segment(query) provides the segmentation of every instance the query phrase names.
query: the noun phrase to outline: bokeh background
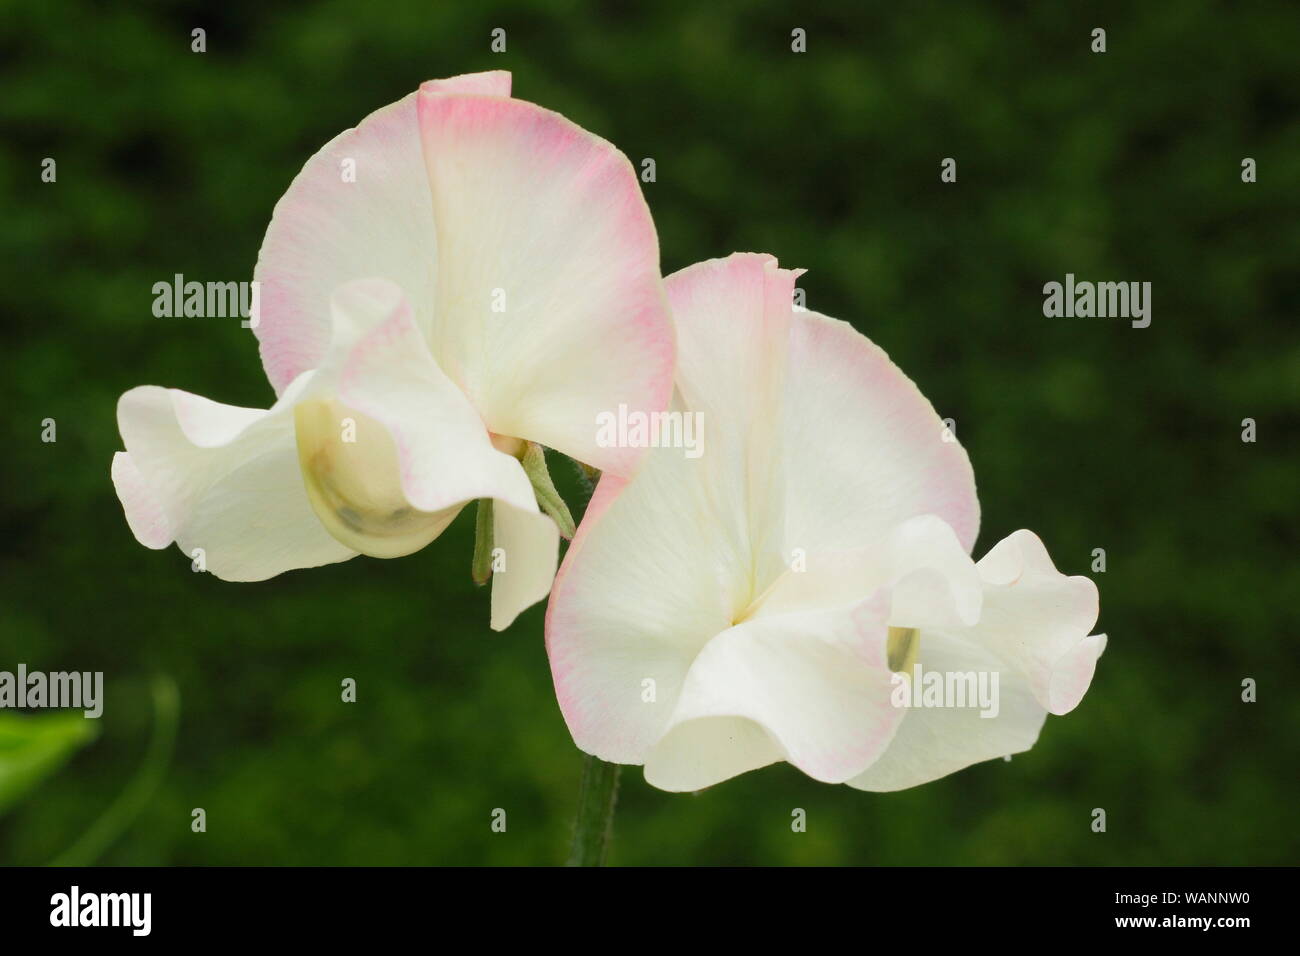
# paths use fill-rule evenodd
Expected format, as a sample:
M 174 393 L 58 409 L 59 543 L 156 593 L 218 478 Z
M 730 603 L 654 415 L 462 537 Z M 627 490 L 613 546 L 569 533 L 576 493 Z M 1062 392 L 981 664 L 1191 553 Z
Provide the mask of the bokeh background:
M 782 764 L 690 796 L 660 793 L 625 771 L 612 862 L 620 864 L 1271 864 L 1297 863 L 1297 430 L 1300 423 L 1300 336 L 1296 335 L 1300 212 L 1299 12 L 1293 3 L 989 4 L 643 4 L 565 0 L 505 3 L 99 3 L 47 0 L 0 13 L 0 275 L 4 322 L 0 556 L 0 668 L 105 670 L 106 714 L 94 730 L 42 723 L 46 750 L 7 714 L 0 750 L 36 746 L 38 765 L 0 810 L 0 863 L 43 864 L 75 846 L 102 864 L 552 864 L 565 858 L 582 765 L 553 699 L 538 605 L 502 635 L 487 630 L 487 592 L 471 585 L 472 509 L 434 546 L 401 561 L 360 560 L 244 586 L 193 573 L 179 550 L 147 551 L 131 538 L 109 480 L 117 395 L 138 383 L 178 386 L 234 405 L 270 404 L 253 337 L 234 320 L 154 318 L 151 285 L 178 272 L 199 281 L 248 279 L 274 202 L 316 147 L 425 79 L 496 67 L 514 70 L 516 94 L 560 111 L 658 168 L 645 192 L 658 224 L 664 272 L 735 250 L 767 251 L 804 268 L 809 307 L 849 320 L 888 351 L 956 427 L 974 462 L 984 513 L 978 553 L 1020 526 L 1037 530 L 1064 571 L 1089 574 L 1093 548 L 1106 549 L 1100 628 L 1112 636 L 1088 697 L 1072 716 L 1050 719 L 1035 750 L 902 793 L 877 795 L 815 783 Z M 1042 284 L 1070 272 L 1082 279 L 1152 281 L 1154 323 L 1042 317 Z M 149 691 L 157 674 L 175 683 L 181 713 L 170 758 Z M 940 183 L 940 159 L 958 159 L 958 183 Z M 358 703 L 339 702 L 342 678 L 357 679 Z M 1105 55 L 1088 50 L 1095 26 L 1109 31 Z M 1257 159 L 1258 183 L 1240 181 L 1241 158 Z M 492 28 L 507 29 L 507 53 L 489 52 Z M 57 183 L 40 182 L 42 158 L 57 158 Z M 790 52 L 792 28 L 807 30 L 807 54 Z M 192 28 L 207 29 L 207 53 L 190 52 Z M 190 832 L 193 807 L 207 810 L 207 833 Z M 1240 701 L 1245 677 L 1258 680 L 1258 703 Z M 794 807 L 807 810 L 807 833 L 790 832 Z M 57 443 L 40 441 L 42 419 L 57 420 Z M 1095 807 L 1108 811 L 1107 833 L 1090 830 Z M 496 807 L 508 811 L 507 833 L 489 829 Z M 1245 417 L 1257 420 L 1258 442 L 1240 440 Z

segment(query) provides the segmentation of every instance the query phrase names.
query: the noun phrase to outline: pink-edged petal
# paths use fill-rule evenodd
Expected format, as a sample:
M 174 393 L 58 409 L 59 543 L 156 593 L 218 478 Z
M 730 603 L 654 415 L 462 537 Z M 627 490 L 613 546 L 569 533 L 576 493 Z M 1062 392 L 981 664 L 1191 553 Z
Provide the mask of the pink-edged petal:
M 674 353 L 673 332 L 659 275 L 657 237 L 632 165 L 617 149 L 559 115 L 526 102 L 499 97 L 420 92 L 419 115 L 437 233 L 437 288 L 431 338 L 437 361 L 470 398 L 492 432 L 535 441 L 610 472 L 631 474 L 644 449 L 600 446 L 597 441 L 597 417 L 620 407 L 643 412 L 663 410 L 670 399 Z
M 1004 538 L 976 565 L 986 583 L 983 612 L 972 637 L 1022 668 L 1037 699 L 1051 713 L 1061 715 L 1073 710 L 1084 696 L 1106 642 L 1105 635 L 1088 635 L 1098 617 L 1098 594 L 1095 582 L 1084 576 L 1066 576 L 1057 571 L 1039 537 L 1024 529 Z
M 163 549 L 175 540 L 175 533 L 163 508 L 127 452 L 116 452 L 112 461 L 111 476 L 129 526 L 138 541 L 150 549 Z
M 708 640 L 731 625 L 738 597 L 739 560 L 734 546 L 716 520 L 701 476 L 702 466 L 671 449 L 652 449 L 634 482 L 608 473 L 603 475 L 555 579 L 546 619 L 547 649 L 560 708 L 578 748 L 612 762 L 641 764 L 665 727 L 690 664 Z
M 367 116 L 358 126 L 339 134 L 309 159 L 277 204 L 260 251 L 253 278 L 260 283 L 260 309 L 255 328 L 267 377 L 279 395 L 300 373 L 319 367 L 331 342 L 330 297 L 339 285 L 354 278 L 385 277 L 402 287 L 413 302 L 417 323 L 426 329 L 432 317 L 436 279 L 437 237 L 433 221 L 432 202 L 420 142 L 416 92 Z
M 496 70 L 461 75 L 449 78 L 426 81 L 419 88 L 420 92 L 429 93 L 452 93 L 485 95 L 507 97 L 511 96 L 512 76 L 509 71 Z
M 887 595 L 882 593 L 852 608 L 766 617 L 741 623 L 710 640 L 692 664 L 664 739 L 646 758 L 646 782 L 665 790 L 695 790 L 744 771 L 760 753 L 751 742 L 741 750 L 746 759 L 724 759 L 707 766 L 697 758 L 700 752 L 717 750 L 721 735 L 708 722 L 719 718 L 731 729 L 738 717 L 760 726 L 779 747 L 781 756 L 808 775 L 825 782 L 840 783 L 857 776 L 885 750 L 904 714 L 890 703 L 891 674 L 885 661 Z
M 317 520 L 304 494 L 295 445 L 291 401 L 283 401 L 269 411 L 224 406 L 179 390 L 145 386 L 127 391 L 118 402 L 118 422 L 127 450 L 114 459 L 113 477 L 129 523 L 138 540 L 153 548 L 175 541 L 190 558 L 201 548 L 202 566 L 220 578 L 233 581 L 261 580 L 294 568 L 312 567 L 347 559 L 356 553 L 329 536 Z
M 963 548 L 969 552 L 978 531 L 979 511 L 972 470 L 965 452 L 947 431 L 931 404 L 879 348 L 846 323 L 813 313 L 799 313 L 793 321 L 784 406 L 784 426 L 787 490 L 786 545 L 813 550 L 847 549 L 885 540 L 896 524 L 918 515 L 935 514 L 953 528 Z

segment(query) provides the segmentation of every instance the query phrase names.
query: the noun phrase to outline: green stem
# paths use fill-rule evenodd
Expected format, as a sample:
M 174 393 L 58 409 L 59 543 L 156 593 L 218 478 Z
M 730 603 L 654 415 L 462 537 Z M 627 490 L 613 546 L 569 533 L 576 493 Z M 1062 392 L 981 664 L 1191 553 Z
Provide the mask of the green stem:
M 58 867 L 91 865 L 111 846 L 141 812 L 159 787 L 171 758 L 177 730 L 179 706 L 179 695 L 176 685 L 168 676 L 158 676 L 152 682 L 154 717 L 153 730 L 145 757 L 135 775 L 116 800 L 75 843 L 49 864 Z
M 494 519 L 493 498 L 478 499 L 476 517 L 475 547 L 473 555 L 471 571 L 473 580 L 476 585 L 482 586 L 490 579 L 492 572 L 494 541 Z
M 571 850 L 567 866 L 603 866 L 612 836 L 612 825 L 618 790 L 619 765 L 606 762 L 586 754 L 579 796 L 579 804 Z
M 521 463 L 532 485 L 540 508 L 556 522 L 562 536 L 566 539 L 572 539 L 575 532 L 575 523 L 566 504 L 555 487 L 546 464 L 544 448 L 537 443 L 529 442 L 522 458 Z

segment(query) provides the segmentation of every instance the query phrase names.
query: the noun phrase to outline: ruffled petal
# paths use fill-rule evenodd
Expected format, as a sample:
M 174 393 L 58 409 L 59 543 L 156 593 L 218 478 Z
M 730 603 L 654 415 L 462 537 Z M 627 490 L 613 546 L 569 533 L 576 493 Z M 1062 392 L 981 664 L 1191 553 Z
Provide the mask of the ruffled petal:
M 493 626 L 504 627 L 522 608 L 544 597 L 556 559 L 558 529 L 538 509 L 530 484 L 518 460 L 496 449 L 478 414 L 434 362 L 402 291 L 384 279 L 345 283 L 331 300 L 333 338 L 320 368 L 296 378 L 270 411 L 223 406 L 184 392 L 148 387 L 128 391 L 119 404 L 119 423 L 128 451 L 114 462 L 114 477 L 132 529 L 143 543 L 157 547 L 174 538 L 187 553 L 201 546 L 208 570 L 227 580 L 260 580 L 286 570 L 342 560 L 359 552 L 383 558 L 411 553 L 438 536 L 467 502 L 488 497 L 501 503 L 500 533 L 515 573 L 494 588 Z
M 126 392 L 118 403 L 118 422 L 127 450 L 114 459 L 113 478 L 129 524 L 140 542 L 156 549 L 174 541 L 193 559 L 200 548 L 204 567 L 220 578 L 235 581 L 261 580 L 294 568 L 311 567 L 347 559 L 356 553 L 330 536 L 317 519 L 304 493 L 295 444 L 291 401 L 282 401 L 269 411 L 226 406 L 177 390 L 145 385 Z
M 857 548 L 800 555 L 759 602 L 763 615 L 835 607 L 857 602 L 884 586 L 891 590 L 890 626 L 909 628 L 970 626 L 979 620 L 984 590 L 979 573 L 949 525 L 935 515 L 922 515 L 903 522 L 882 542 Z
M 813 778 L 837 784 L 857 776 L 885 750 L 904 714 L 890 703 L 891 674 L 885 661 L 887 595 L 881 594 L 851 609 L 783 615 L 744 622 L 710 640 L 691 666 L 664 738 L 646 758 L 646 781 L 665 790 L 695 790 L 749 769 L 754 760 L 772 753 L 757 746 L 753 733 L 744 732 L 739 739 L 749 745 L 709 766 L 700 755 L 716 751 L 740 718 L 755 723 L 776 743 L 779 755 Z
M 976 565 L 986 583 L 983 613 L 972 638 L 985 644 L 1022 669 L 1037 700 L 1051 713 L 1059 715 L 1073 710 L 1084 696 L 1106 642 L 1105 635 L 1088 635 L 1098 617 L 1098 591 L 1090 577 L 1062 575 L 1055 567 L 1040 539 L 1030 531 L 1020 530 L 1002 540 Z
M 1031 691 L 1026 676 L 987 648 L 951 633 L 926 631 L 921 634 L 917 658 L 922 673 L 984 675 L 987 683 L 997 674 L 996 711 L 978 706 L 907 707 L 897 732 L 886 751 L 865 772 L 847 781 L 854 788 L 873 791 L 894 791 L 924 784 L 977 763 L 1025 751 L 1033 746 L 1048 714 Z

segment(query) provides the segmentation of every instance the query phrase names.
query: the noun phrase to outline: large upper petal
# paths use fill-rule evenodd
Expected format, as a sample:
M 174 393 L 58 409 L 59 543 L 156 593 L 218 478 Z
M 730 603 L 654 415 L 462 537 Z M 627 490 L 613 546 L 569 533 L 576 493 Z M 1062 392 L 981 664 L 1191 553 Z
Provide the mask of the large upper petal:
M 437 284 L 431 331 L 434 353 L 447 374 L 461 386 L 493 432 L 535 441 L 607 471 L 629 475 L 644 450 L 598 446 L 596 416 L 623 406 L 645 412 L 663 410 L 671 397 L 674 354 L 673 332 L 659 273 L 657 237 L 634 170 L 622 152 L 558 114 L 516 99 L 444 92 L 426 87 L 418 96 L 418 110 L 437 238 Z
M 784 402 L 784 452 L 786 463 L 786 545 L 813 551 L 851 548 L 885 541 L 898 523 L 918 515 L 933 514 L 950 524 L 968 554 L 978 532 L 979 510 L 972 469 L 965 452 L 914 383 L 880 349 L 846 323 L 814 313 L 798 313 L 793 321 Z
M 330 297 L 347 280 L 382 276 L 395 282 L 411 297 L 419 322 L 427 326 L 432 316 L 437 241 L 429 188 L 420 145 L 416 93 L 412 94 L 369 115 L 356 127 L 339 134 L 308 160 L 277 204 L 258 256 L 253 278 L 260 283 L 260 310 L 255 329 L 267 377 L 279 395 L 300 373 L 320 367 L 332 339 Z M 345 177 L 345 170 L 354 171 L 355 181 Z
M 640 448 L 601 448 L 596 441 L 596 415 L 619 407 L 652 412 L 665 408 L 671 393 L 675 343 L 659 275 L 657 237 L 631 163 L 611 145 L 551 111 L 510 98 L 510 74 L 497 71 L 433 81 L 339 135 L 310 159 L 277 205 L 254 271 L 261 288 L 257 333 L 267 374 L 278 394 L 300 373 L 320 366 L 331 340 L 329 298 L 342 282 L 361 277 L 386 277 L 408 293 L 416 325 L 431 345 L 435 359 L 470 399 L 493 432 L 538 441 L 605 470 L 629 474 L 642 453 Z

